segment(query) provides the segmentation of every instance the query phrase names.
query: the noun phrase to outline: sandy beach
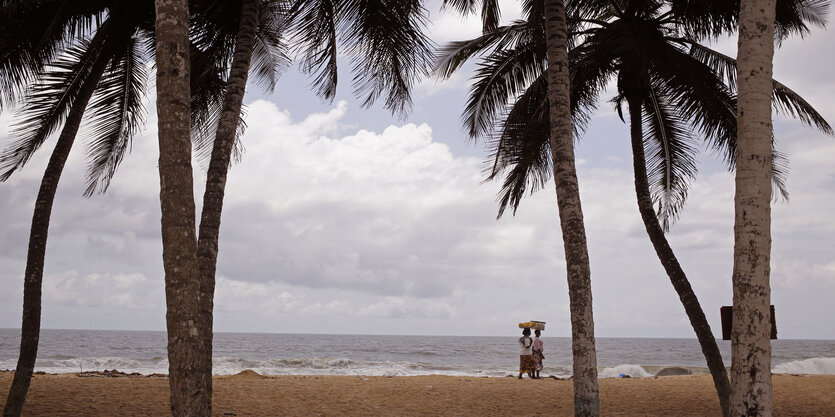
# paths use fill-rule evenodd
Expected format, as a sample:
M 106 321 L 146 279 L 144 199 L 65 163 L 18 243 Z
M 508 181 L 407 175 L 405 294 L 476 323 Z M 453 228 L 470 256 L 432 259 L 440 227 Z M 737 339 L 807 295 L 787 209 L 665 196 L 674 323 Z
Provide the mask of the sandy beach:
M 367 416 L 455 415 L 460 416 L 510 415 L 572 415 L 572 385 L 571 380 L 461 377 L 445 376 L 380 377 L 343 376 L 262 376 L 250 371 L 237 375 L 215 377 L 213 412 L 215 416 L 274 416 L 278 415 Z M 47 374 L 34 377 L 24 412 L 25 416 L 157 416 L 169 413 L 167 378 L 161 376 L 111 377 L 99 375 Z M 602 414 L 608 416 L 721 416 L 709 375 L 680 376 L 600 380 Z M 774 375 L 774 410 L 776 416 L 835 416 L 835 375 Z M 1 407 L 12 378 L 12 372 L 1 372 L 0 377 Z

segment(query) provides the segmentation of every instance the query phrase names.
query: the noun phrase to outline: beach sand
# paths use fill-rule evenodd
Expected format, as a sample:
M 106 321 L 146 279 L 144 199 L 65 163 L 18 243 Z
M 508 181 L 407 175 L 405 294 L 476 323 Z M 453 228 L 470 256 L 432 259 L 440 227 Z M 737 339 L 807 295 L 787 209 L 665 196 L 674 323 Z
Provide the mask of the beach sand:
M 416 416 L 453 415 L 457 416 L 532 415 L 571 415 L 573 410 L 571 380 L 461 377 L 445 376 L 378 377 L 344 376 L 260 376 L 250 370 L 238 375 L 214 377 L 213 415 L 260 416 L 288 415 L 293 416 Z M 57 375 L 34 375 L 23 416 L 158 416 L 170 414 L 168 380 L 162 376 L 142 377 L 61 374 Z M 721 416 L 710 375 L 689 375 L 664 377 L 600 379 L 601 414 L 605 416 Z M 835 375 L 774 375 L 774 416 L 835 416 Z M 0 371 L 0 408 L 3 404 L 14 374 Z

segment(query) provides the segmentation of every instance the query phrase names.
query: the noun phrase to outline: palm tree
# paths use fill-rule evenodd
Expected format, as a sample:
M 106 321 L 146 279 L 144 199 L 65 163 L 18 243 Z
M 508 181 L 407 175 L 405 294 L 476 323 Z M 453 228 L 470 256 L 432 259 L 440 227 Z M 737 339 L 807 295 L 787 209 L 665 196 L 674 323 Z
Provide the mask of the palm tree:
M 558 203 L 558 209 L 563 238 L 571 313 L 575 416 L 600 416 L 600 409 L 592 302 L 591 276 L 584 223 L 575 164 L 573 129 L 571 117 L 570 78 L 570 63 L 568 57 L 568 27 L 565 6 L 562 0 L 549 0 L 545 2 L 544 13 L 547 54 L 547 75 L 550 148 L 552 152 L 553 173 Z
M 88 182 L 85 196 L 105 191 L 128 146 L 132 133 L 142 120 L 141 95 L 146 75 L 141 60 L 154 55 L 152 42 L 154 11 L 147 1 L 123 2 L 115 6 L 106 1 L 84 3 L 84 7 L 56 2 L 43 2 L 37 7 L 24 3 L 3 5 L 1 18 L 16 30 L 4 33 L 2 44 L 5 58 L 0 74 L 3 87 L 0 104 L 14 102 L 44 64 L 77 39 L 69 35 L 93 31 L 91 20 L 100 19 L 105 10 L 110 17 L 121 15 L 115 21 L 135 27 L 136 35 L 128 55 L 111 57 L 99 54 L 104 63 L 111 58 L 111 68 L 97 88 L 108 93 L 95 101 L 92 106 L 97 115 L 90 125 L 99 134 L 91 144 Z M 227 21 L 235 13 L 219 13 L 211 7 L 215 2 L 199 4 L 197 22 L 202 25 L 191 48 L 191 57 L 197 74 L 192 78 L 191 117 L 194 123 L 201 125 L 217 121 L 225 91 L 223 66 L 230 53 L 226 51 L 229 37 L 233 38 L 237 29 L 216 25 L 207 32 L 208 18 Z M 84 73 L 77 71 L 88 57 L 70 53 L 60 62 L 51 62 L 49 66 L 62 70 L 40 78 L 49 80 L 29 90 L 35 92 L 22 113 L 28 115 L 24 127 L 40 130 L 15 142 L 5 153 L 1 163 L 7 164 L 6 177 L 23 165 L 54 128 L 42 123 L 44 119 L 56 125 L 60 124 L 62 106 L 71 106 L 77 92 L 71 88 L 62 90 L 63 86 L 71 86 L 73 80 L 85 80 Z M 42 275 L 40 271 L 37 278 L 26 280 L 25 314 L 22 329 L 20 365 L 10 392 L 7 409 L 20 409 L 35 361 L 40 323 L 40 292 Z M 265 7 L 262 12 L 270 14 L 263 22 L 272 22 L 272 31 L 261 31 L 256 49 L 256 74 L 269 86 L 274 85 L 276 65 L 287 60 L 273 50 L 280 49 L 273 8 Z M 63 163 L 72 145 L 77 125 L 87 103 L 76 101 L 77 107 L 70 107 L 70 118 L 52 160 Z M 31 243 L 36 250 L 30 250 L 28 269 L 42 270 L 48 215 L 36 210 L 37 227 L 33 226 L 33 232 L 43 229 Z M 193 138 L 199 150 L 211 146 L 214 132 L 211 128 L 195 129 Z M 97 35 L 107 37 L 113 26 L 109 24 L 95 28 Z M 57 184 L 60 173 L 51 166 L 46 177 L 55 178 L 49 184 Z M 54 189 L 45 201 L 51 207 Z M 88 80 L 94 88 L 98 81 L 95 77 Z M 48 26 L 47 32 L 30 29 Z M 40 24 L 29 24 L 38 20 L 46 20 Z M 123 50 L 116 49 L 116 54 L 125 54 Z M 39 202 L 38 208 L 48 206 Z
M 94 133 L 88 155 L 89 169 L 86 194 L 106 189 L 133 134 L 142 121 L 141 101 L 145 76 L 143 56 L 147 56 L 143 43 L 149 32 L 135 25 L 125 24 L 129 18 L 136 24 L 136 11 L 123 7 L 112 8 L 91 39 L 82 38 L 68 48 L 62 48 L 61 42 L 70 42 L 62 32 L 74 27 L 82 33 L 89 30 L 93 19 L 101 18 L 101 7 L 79 7 L 70 13 L 65 9 L 55 9 L 55 4 L 42 4 L 43 8 L 22 4 L 6 4 L 0 13 L 12 33 L 6 32 L 2 43 L 5 60 L 0 73 L 6 101 L 13 102 L 19 99 L 23 102 L 22 119 L 15 127 L 17 139 L 0 154 L 0 181 L 4 181 L 27 162 L 48 136 L 63 123 L 64 125 L 43 177 L 34 209 L 24 282 L 24 302 L 20 353 L 17 368 L 4 410 L 4 416 L 19 416 L 26 395 L 36 359 L 40 327 L 41 287 L 49 220 L 59 179 L 88 105 L 93 115 L 88 119 Z M 22 23 L 35 28 L 47 27 L 47 31 L 13 30 Z M 33 23 L 51 21 L 51 25 L 38 25 Z M 24 89 L 27 80 L 35 84 Z
M 746 0 L 740 2 L 738 53 L 739 80 L 738 131 L 736 162 L 735 211 L 734 236 L 732 356 L 730 406 L 732 415 L 772 416 L 771 348 L 770 341 L 770 312 L 771 190 L 769 182 L 772 170 L 771 138 L 773 134 L 769 96 L 771 88 L 776 0 Z
M 0 17 L 10 30 L 4 32 L 1 45 L 6 59 L 0 67 L 0 105 L 23 101 L 23 121 L 18 124 L 18 138 L 0 156 L 1 180 L 5 180 L 26 163 L 43 142 L 66 118 L 66 122 L 44 177 L 34 214 L 27 265 L 19 362 L 6 407 L 6 415 L 18 415 L 26 394 L 36 358 L 40 324 L 40 293 L 42 284 L 44 257 L 50 213 L 58 180 L 88 103 L 93 116 L 87 118 L 94 135 L 90 143 L 86 196 L 104 192 L 129 146 L 132 135 L 143 121 L 144 111 L 141 105 L 147 77 L 144 61 L 153 56 L 153 9 L 150 2 L 87 2 L 82 5 L 53 1 L 42 2 L 35 7 L 29 2 L 10 3 L 2 7 Z M 223 97 L 223 85 L 209 55 L 193 46 L 199 75 L 193 79 L 192 118 L 200 122 L 219 108 L 218 97 Z M 106 40 L 110 49 L 92 48 L 90 40 L 82 37 L 95 31 L 93 46 Z M 204 144 L 212 138 L 202 129 L 194 139 Z M 96 64 L 108 67 L 102 75 L 90 69 Z M 106 12 L 109 24 L 95 25 Z M 91 101 L 90 88 L 94 89 Z
M 537 38 L 537 55 L 540 59 L 538 70 L 543 76 L 540 83 L 547 88 L 547 105 L 540 108 L 539 112 L 555 122 L 547 127 L 552 158 L 549 162 L 554 176 L 560 222 L 562 232 L 571 315 L 575 416 L 599 416 L 599 397 L 589 261 L 584 223 L 575 164 L 573 129 L 571 115 L 570 67 L 567 50 L 570 42 L 568 32 L 571 25 L 566 18 L 565 3 L 561 0 L 524 0 L 523 7 L 527 14 L 536 16 L 539 32 L 527 31 L 510 36 Z M 472 44 L 462 45 L 465 52 L 451 52 L 447 50 L 440 66 L 443 75 L 448 76 L 468 57 L 492 43 L 488 38 L 496 39 L 496 34 L 508 34 L 509 27 L 497 28 L 500 13 L 496 1 L 482 0 L 483 36 Z M 481 112 L 480 105 L 494 107 L 495 103 L 471 99 L 465 112 L 472 137 L 478 137 L 477 131 L 489 129 L 491 120 L 475 114 Z M 465 14 L 474 11 L 478 2 L 474 0 L 445 0 L 444 5 L 452 7 Z M 520 69 L 515 79 L 507 80 L 509 84 L 523 83 L 531 68 Z M 509 60 L 511 56 L 495 56 L 495 61 Z M 506 94 L 505 90 L 492 92 L 499 95 Z M 497 42 L 504 44 L 513 40 L 505 39 Z M 492 81 L 482 79 L 487 85 Z M 483 74 L 484 66 L 479 71 Z
M 196 375 L 203 380 L 200 384 L 211 399 L 212 391 L 211 366 L 213 315 L 213 302 L 220 221 L 227 174 L 243 125 L 241 115 L 246 85 L 253 59 L 258 78 L 270 91 L 274 87 L 278 70 L 288 63 L 281 34 L 284 3 L 270 0 L 243 0 L 239 2 L 203 2 L 193 13 L 197 22 L 192 31 L 197 41 L 194 52 L 204 56 L 191 62 L 210 62 L 204 68 L 215 68 L 211 76 L 219 75 L 218 82 L 226 75 L 221 94 L 211 90 L 206 94 L 192 94 L 192 104 L 205 107 L 205 111 L 198 112 L 197 129 L 197 152 L 210 153 L 198 239 L 197 254 L 199 273 L 199 314 L 197 320 L 198 332 L 202 338 L 195 354 L 200 355 L 198 361 L 205 369 Z M 206 100 L 216 105 L 205 106 Z M 207 406 L 211 413 L 211 402 Z M 230 52 L 229 45 L 235 45 Z
M 364 105 L 370 105 L 381 95 L 386 94 L 386 107 L 394 112 L 406 113 L 410 102 L 410 89 L 417 77 L 426 73 L 432 62 L 428 39 L 421 33 L 425 20 L 424 10 L 419 1 L 387 2 L 301 0 L 293 3 L 289 11 L 285 13 L 282 2 L 262 0 L 244 0 L 240 2 L 206 2 L 210 6 L 196 11 L 199 24 L 206 25 L 197 30 L 198 40 L 202 36 L 207 43 L 196 42 L 198 47 L 195 52 L 221 59 L 219 68 L 225 69 L 225 63 L 232 63 L 225 85 L 225 98 L 218 114 L 203 114 L 203 120 L 216 123 L 210 159 L 196 254 L 199 273 L 199 288 L 187 287 L 184 292 L 198 294 L 196 306 L 189 306 L 187 311 L 194 316 L 196 337 L 188 343 L 194 343 L 192 365 L 197 372 L 191 385 L 183 384 L 178 388 L 197 388 L 211 396 L 211 374 L 212 312 L 220 221 L 228 167 L 235 148 L 235 139 L 240 130 L 240 113 L 252 58 L 258 75 L 274 74 L 275 65 L 284 61 L 284 56 L 276 48 L 283 28 L 292 31 L 295 46 L 302 55 L 302 67 L 309 72 L 316 72 L 319 77 L 314 83 L 324 98 L 332 99 L 336 91 L 337 77 L 337 47 L 340 40 L 354 57 L 356 94 L 364 95 Z M 236 33 L 233 42 L 212 37 L 216 27 L 234 26 L 230 33 Z M 183 410 L 199 410 L 198 414 L 211 411 L 211 404 L 203 398 L 200 404 L 188 404 Z M 223 46 L 234 44 L 234 53 L 229 57 Z M 171 332 L 171 300 L 169 296 L 169 336 Z M 188 320 L 190 316 L 183 312 L 177 321 Z M 185 215 L 191 205 L 187 202 L 181 202 L 187 209 L 180 214 Z
M 617 76 L 618 95 L 615 100 L 621 113 L 621 103 L 628 102 L 633 150 L 636 194 L 640 213 L 657 254 L 680 297 L 698 338 L 714 380 L 723 410 L 727 415 L 730 387 L 718 348 L 696 297 L 664 234 L 683 206 L 690 181 L 695 175 L 694 147 L 686 125 L 693 126 L 732 162 L 735 147 L 736 117 L 732 86 L 725 85 L 719 74 L 732 80 L 736 71 L 733 60 L 680 35 L 681 17 L 663 11 L 663 2 L 634 1 L 593 5 L 587 9 L 575 7 L 572 14 L 578 22 L 583 19 L 592 25 L 576 32 L 583 42 L 570 50 L 572 99 L 575 127 L 582 128 L 610 77 Z M 548 85 L 545 78 L 541 18 L 536 8 L 526 8 L 527 21 L 519 21 L 472 40 L 454 43 L 445 48 L 439 67 L 442 76 L 447 76 L 465 60 L 482 51 L 491 52 L 481 63 L 465 114 L 465 122 L 474 137 L 490 134 L 489 127 L 500 118 L 504 119 L 492 142 L 494 149 L 490 179 L 506 173 L 500 200 L 499 217 L 509 205 L 515 210 L 528 189 L 539 189 L 550 179 L 549 142 Z M 803 120 L 831 134 L 831 128 L 811 106 L 782 84 L 774 82 L 775 103 Z M 777 186 L 782 186 L 782 172 L 777 170 L 775 178 Z M 784 27 L 799 24 L 786 17 Z M 505 103 L 516 98 L 505 114 Z M 597 15 L 588 14 L 592 8 Z
M 204 358 L 211 357 L 211 352 L 205 352 L 206 346 L 202 344 L 205 336 L 200 334 L 199 274 L 197 258 L 197 241 L 195 227 L 192 169 L 191 163 L 190 84 L 189 4 L 187 0 L 155 0 L 156 17 L 157 105 L 160 156 L 159 161 L 161 218 L 167 313 L 168 349 L 172 416 L 211 415 L 211 392 L 205 381 L 211 381 L 211 364 L 206 364 Z
M 772 136 L 771 109 L 768 105 L 768 88 L 773 99 L 791 114 L 797 114 L 802 121 L 820 126 L 819 120 L 800 108 L 808 104 L 803 101 L 788 106 L 785 99 L 794 92 L 771 81 L 774 44 L 795 33 L 807 33 L 806 21 L 823 26 L 829 5 L 829 0 L 769 1 L 736 1 L 700 0 L 703 4 L 695 6 L 680 2 L 679 6 L 693 17 L 689 30 L 694 33 L 711 36 L 718 32 L 739 29 L 738 56 L 741 79 L 730 78 L 729 83 L 738 85 L 739 96 L 738 141 L 739 151 L 735 153 L 736 173 L 733 282 L 734 302 L 730 408 L 733 415 L 770 416 L 772 395 L 770 372 L 770 289 L 769 285 L 770 263 L 770 208 L 771 190 L 767 184 L 777 168 L 777 155 L 767 143 Z M 720 56 L 715 62 L 720 68 L 733 60 Z M 714 19 L 707 19 L 704 12 L 707 8 Z

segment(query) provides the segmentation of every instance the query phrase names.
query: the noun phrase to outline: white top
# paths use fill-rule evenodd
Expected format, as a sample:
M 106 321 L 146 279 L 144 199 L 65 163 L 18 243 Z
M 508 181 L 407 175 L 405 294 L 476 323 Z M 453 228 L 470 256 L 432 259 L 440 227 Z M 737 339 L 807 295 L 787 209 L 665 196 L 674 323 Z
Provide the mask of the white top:
M 533 347 L 542 353 L 544 345 L 543 341 L 538 337 L 540 336 L 536 336 L 534 339 L 533 343 Z
M 532 355 L 532 351 L 533 341 L 529 336 L 524 336 L 519 338 L 518 342 L 521 347 L 520 355 Z

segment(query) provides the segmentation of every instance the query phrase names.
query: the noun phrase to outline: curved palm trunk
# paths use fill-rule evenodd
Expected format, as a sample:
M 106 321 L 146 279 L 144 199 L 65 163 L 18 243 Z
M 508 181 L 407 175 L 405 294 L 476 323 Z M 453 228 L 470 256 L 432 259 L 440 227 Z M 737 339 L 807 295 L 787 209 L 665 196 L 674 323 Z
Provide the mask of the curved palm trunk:
M 771 354 L 770 335 L 770 252 L 771 248 L 770 211 L 772 165 L 772 125 L 771 121 L 772 69 L 775 9 L 775 0 L 741 0 L 740 5 L 738 52 L 738 132 L 736 162 L 733 287 L 732 357 L 730 406 L 732 415 L 759 416 L 772 416 Z
M 548 78 L 551 128 L 550 135 L 554 175 L 561 229 L 563 237 L 570 302 L 572 333 L 573 373 L 575 416 L 599 416 L 600 410 L 590 276 L 590 270 L 583 216 L 576 173 L 569 96 L 569 70 L 568 63 L 565 8 L 562 0 L 545 0 L 545 12 L 548 55 Z
M 73 104 L 49 161 L 40 186 L 35 205 L 30 233 L 24 281 L 24 292 L 20 352 L 17 366 L 4 409 L 4 417 L 16 417 L 20 415 L 31 380 L 37 355 L 41 318 L 41 293 L 43 278 L 43 271 L 49 224 L 56 191 L 64 167 L 72 147 L 88 103 L 93 94 L 108 63 L 108 59 L 98 59 Z
M 639 210 L 646 230 L 658 257 L 679 297 L 700 344 L 717 391 L 724 416 L 728 416 L 728 401 L 730 393 L 730 384 L 728 380 L 727 372 L 713 334 L 696 295 L 667 240 L 661 227 L 654 209 L 649 187 L 643 141 L 641 103 L 636 100 L 629 100 L 630 126 L 636 192 Z
M 190 122 L 189 10 L 188 0 L 156 0 L 157 113 L 158 117 L 161 222 L 166 291 L 169 373 L 169 382 L 171 393 L 171 409 L 174 416 L 211 416 L 211 391 L 206 384 L 211 378 L 211 363 L 206 363 L 212 352 L 205 351 L 203 330 L 200 326 L 200 300 L 191 157 Z
M 209 356 L 201 361 L 204 365 L 211 365 L 213 314 L 213 302 L 220 222 L 228 170 L 237 130 L 258 25 L 258 5 L 256 0 L 244 0 L 242 4 L 240 24 L 237 36 L 233 60 L 226 86 L 226 92 L 210 160 L 199 231 L 198 250 L 198 260 L 200 275 L 200 314 L 199 321 L 203 338 L 200 352 Z M 206 374 L 210 377 L 205 383 L 211 393 L 211 367 Z

